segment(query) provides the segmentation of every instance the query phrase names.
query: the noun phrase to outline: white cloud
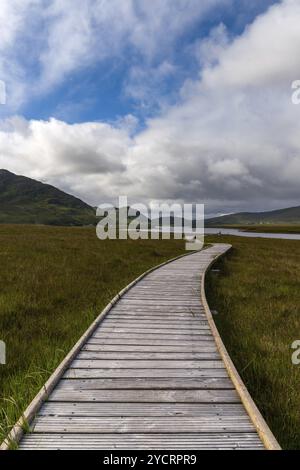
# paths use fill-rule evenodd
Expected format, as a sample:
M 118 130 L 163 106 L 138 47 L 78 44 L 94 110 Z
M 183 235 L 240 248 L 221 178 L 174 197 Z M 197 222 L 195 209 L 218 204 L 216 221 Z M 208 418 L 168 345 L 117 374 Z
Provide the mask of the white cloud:
M 299 28 L 300 4 L 298 0 L 284 0 L 281 4 L 271 7 L 267 13 L 258 17 L 252 25 L 248 27 L 242 36 L 234 41 L 225 51 L 221 51 L 218 67 L 207 69 L 203 76 L 203 82 L 210 86 L 218 86 L 221 82 L 223 86 L 246 87 L 275 85 L 291 79 L 299 74 Z
M 207 46 L 207 67 L 198 81 L 190 81 L 183 87 L 181 103 L 168 110 L 163 116 L 149 121 L 146 130 L 137 137 L 135 147 L 131 150 L 128 174 L 135 178 L 134 190 L 140 197 L 177 198 L 208 201 L 211 209 L 224 204 L 231 210 L 237 206 L 266 208 L 299 203 L 300 151 L 300 108 L 291 103 L 291 84 L 300 72 L 300 28 L 300 4 L 293 0 L 287 0 L 281 4 L 273 7 L 250 26 L 241 37 L 230 43 L 224 40 L 224 34 L 212 34 L 213 42 L 205 40 L 200 46 L 203 50 Z M 216 40 L 219 36 L 220 44 Z
M 17 107 L 24 99 L 26 86 L 25 70 L 21 63 L 20 58 L 22 55 L 22 49 L 25 49 L 27 39 L 31 38 L 33 29 L 32 25 L 38 3 L 38 0 L 1 0 L 0 17 L 0 79 L 6 83 L 9 96 L 9 103 L 6 104 L 11 108 Z M 22 34 L 25 34 L 25 25 L 28 25 L 28 32 L 21 43 Z M 15 47 L 19 40 L 19 47 Z
M 103 194 L 101 185 L 110 174 L 119 174 L 125 171 L 124 158 L 130 145 L 130 138 L 125 130 L 121 126 L 117 128 L 103 123 L 87 123 L 70 125 L 54 119 L 47 121 L 29 121 L 16 117 L 2 122 L 0 130 L 0 156 L 1 166 L 28 176 L 61 185 L 66 189 L 73 192 L 77 185 L 85 188 L 85 196 L 97 198 L 93 191 Z M 89 188 L 89 181 L 93 181 L 95 185 Z
M 200 2 L 197 0 L 153 0 L 151 1 L 146 0 L 138 2 L 132 2 L 135 6 L 135 23 L 130 38 L 130 42 L 136 46 L 144 56 L 150 60 L 161 55 L 170 47 L 174 46 L 174 41 L 180 39 L 181 34 L 193 26 L 199 19 L 204 18 L 208 12 L 221 5 L 228 3 L 228 0 L 203 0 Z
M 203 39 L 198 40 L 191 48 L 199 63 L 201 67 L 207 68 L 207 67 L 215 65 L 215 63 L 224 50 L 228 47 L 230 41 L 228 32 L 226 26 L 222 23 L 216 27 L 212 29 L 208 37 Z
M 134 99 L 138 104 L 138 109 L 146 108 L 150 109 L 157 108 L 163 108 L 165 101 L 170 101 L 170 92 L 168 88 L 168 94 L 164 88 L 164 81 L 175 76 L 177 69 L 175 65 L 167 61 L 164 61 L 156 67 L 133 66 L 130 71 L 124 90 L 126 95 Z
M 17 120 L 3 122 L 0 134 L 0 165 L 54 183 L 94 203 L 106 201 L 121 194 L 127 194 L 137 200 L 166 199 L 207 202 L 209 210 L 227 212 L 242 208 L 265 209 L 293 204 L 299 202 L 300 152 L 300 107 L 291 103 L 291 82 L 300 78 L 300 3 L 294 0 L 285 0 L 260 17 L 239 37 L 229 41 L 223 26 L 213 31 L 209 38 L 196 45 L 205 64 L 205 68 L 197 80 L 189 80 L 182 89 L 180 102 L 164 110 L 158 118 L 148 120 L 145 129 L 132 137 L 132 131 L 138 123 L 131 117 L 114 124 L 92 123 L 70 125 L 53 119 L 44 122 Z M 140 18 L 151 16 L 144 31 L 157 37 L 157 44 L 150 45 L 145 60 L 159 52 L 162 28 L 158 19 L 146 8 L 139 12 Z M 132 42 L 143 43 L 142 30 L 135 30 L 136 19 L 129 1 L 124 3 L 124 22 L 131 25 Z M 49 41 L 49 55 L 44 54 L 44 63 L 56 64 L 54 74 L 49 83 L 62 73 L 61 59 L 50 54 L 54 47 Z M 71 45 L 64 50 L 69 52 L 65 73 L 77 64 L 79 60 Z M 112 37 L 124 37 L 124 30 L 118 23 L 110 28 L 119 32 Z M 170 30 L 177 37 L 180 29 L 175 20 Z M 119 52 L 118 41 L 110 46 Z M 89 30 L 89 26 L 84 23 L 77 27 Z M 64 21 L 65 29 L 72 28 Z M 163 47 L 169 47 L 167 39 Z M 103 51 L 99 43 L 99 55 Z
M 62 84 L 72 73 L 108 59 L 117 58 L 122 59 L 126 51 L 139 56 L 145 69 L 150 68 L 156 63 L 154 67 L 161 67 L 168 62 L 168 55 L 172 53 L 174 45 L 183 32 L 205 16 L 214 7 L 230 1 L 228 0 L 189 0 L 151 0 L 72 0 L 1 0 L 0 19 L 1 24 L 0 39 L 0 77 L 9 85 L 9 109 L 17 110 L 34 96 L 43 94 Z

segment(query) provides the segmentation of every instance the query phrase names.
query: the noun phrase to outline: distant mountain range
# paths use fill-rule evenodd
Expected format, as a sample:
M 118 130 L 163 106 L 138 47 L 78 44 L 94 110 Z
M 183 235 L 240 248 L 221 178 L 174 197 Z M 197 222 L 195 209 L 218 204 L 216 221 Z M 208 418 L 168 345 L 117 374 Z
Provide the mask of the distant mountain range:
M 90 206 L 79 199 L 64 192 L 54 187 L 23 176 L 16 175 L 6 170 L 0 170 L 0 223 L 27 224 L 64 225 L 71 226 L 94 225 L 96 222 L 95 210 Z
M 96 218 L 96 209 L 77 198 L 62 191 L 50 185 L 22 176 L 16 175 L 6 170 L 0 170 L 0 223 L 59 225 L 74 226 L 95 225 L 99 219 Z M 300 206 L 291 208 L 259 213 L 244 212 L 206 219 L 205 224 L 206 227 L 216 227 L 238 225 L 255 225 L 266 224 L 275 225 L 300 224 Z M 173 226 L 175 221 L 172 215 L 170 222 L 165 221 L 163 217 L 157 220 L 157 224 L 164 222 L 164 224 Z M 147 216 L 143 218 L 147 221 Z
M 287 225 L 291 224 L 300 225 L 300 206 L 290 208 L 277 210 L 266 212 L 259 212 L 255 213 L 249 212 L 244 212 L 233 214 L 226 215 L 205 220 L 205 225 L 208 227 L 218 227 L 223 226 L 242 225 L 258 225 L 262 224 L 277 225 Z

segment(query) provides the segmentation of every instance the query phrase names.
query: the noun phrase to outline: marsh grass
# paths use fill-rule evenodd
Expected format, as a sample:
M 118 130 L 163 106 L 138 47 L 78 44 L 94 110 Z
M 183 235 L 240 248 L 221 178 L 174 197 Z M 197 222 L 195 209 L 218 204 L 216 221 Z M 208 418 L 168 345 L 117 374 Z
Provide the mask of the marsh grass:
M 210 273 L 207 278 L 206 288 L 210 307 L 218 311 L 218 315 L 214 317 L 221 335 L 228 350 L 251 394 L 283 448 L 290 449 L 300 449 L 300 366 L 293 365 L 291 361 L 292 350 L 291 345 L 294 340 L 300 339 L 300 242 L 287 240 L 274 240 L 233 237 L 208 237 L 210 241 L 224 241 L 232 243 L 234 249 L 218 265 L 221 273 Z
M 101 241 L 97 239 L 94 228 L 60 228 L 41 226 L 0 226 L 0 339 L 6 342 L 7 352 L 7 364 L 0 366 L 0 441 L 4 438 L 10 428 L 16 421 L 56 367 L 87 328 L 111 299 L 125 286 L 146 270 L 184 252 L 184 242 L 176 240 L 166 241 Z
M 96 239 L 94 228 L 61 228 L 37 226 L 0 226 L 0 338 L 7 343 L 7 365 L 0 367 L 0 440 L 4 437 L 55 368 L 98 314 L 118 291 L 147 269 L 184 252 L 184 243 L 180 241 L 112 241 L 102 242 Z M 207 278 L 208 297 L 211 308 L 218 311 L 215 320 L 226 345 L 246 385 L 283 448 L 300 448 L 300 366 L 293 366 L 291 362 L 291 343 L 300 337 L 300 245 L 299 241 L 255 239 L 209 236 L 207 242 L 231 242 L 234 250 L 219 264 L 221 273 L 213 272 Z

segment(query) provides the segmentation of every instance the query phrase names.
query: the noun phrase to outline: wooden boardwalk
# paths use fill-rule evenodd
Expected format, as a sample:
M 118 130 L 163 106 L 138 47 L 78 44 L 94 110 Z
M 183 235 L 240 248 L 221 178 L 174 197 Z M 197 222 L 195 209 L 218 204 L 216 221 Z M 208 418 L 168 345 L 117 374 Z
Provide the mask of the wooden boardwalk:
M 31 425 L 31 432 L 21 438 L 20 449 L 261 449 L 265 447 L 229 375 L 216 344 L 201 293 L 201 279 L 214 258 L 228 250 L 228 245 L 218 244 L 203 251 L 183 257 L 163 266 L 144 277 L 115 303 L 72 360 L 39 410 Z

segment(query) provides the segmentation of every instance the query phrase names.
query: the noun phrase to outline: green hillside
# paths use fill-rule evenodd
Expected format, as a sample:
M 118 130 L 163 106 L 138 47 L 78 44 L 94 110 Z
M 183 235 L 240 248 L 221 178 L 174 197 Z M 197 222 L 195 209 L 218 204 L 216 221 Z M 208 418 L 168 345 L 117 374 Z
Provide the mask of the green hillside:
M 205 225 L 208 227 L 218 226 L 247 225 L 259 225 L 263 224 L 278 225 L 300 225 L 300 206 L 290 208 L 265 212 L 255 213 L 247 212 L 237 213 L 209 219 L 206 220 Z
M 0 223 L 25 224 L 35 224 L 77 226 L 96 224 L 95 210 L 87 204 L 75 197 L 65 193 L 50 185 L 42 183 L 26 177 L 16 175 L 6 170 L 0 170 Z

